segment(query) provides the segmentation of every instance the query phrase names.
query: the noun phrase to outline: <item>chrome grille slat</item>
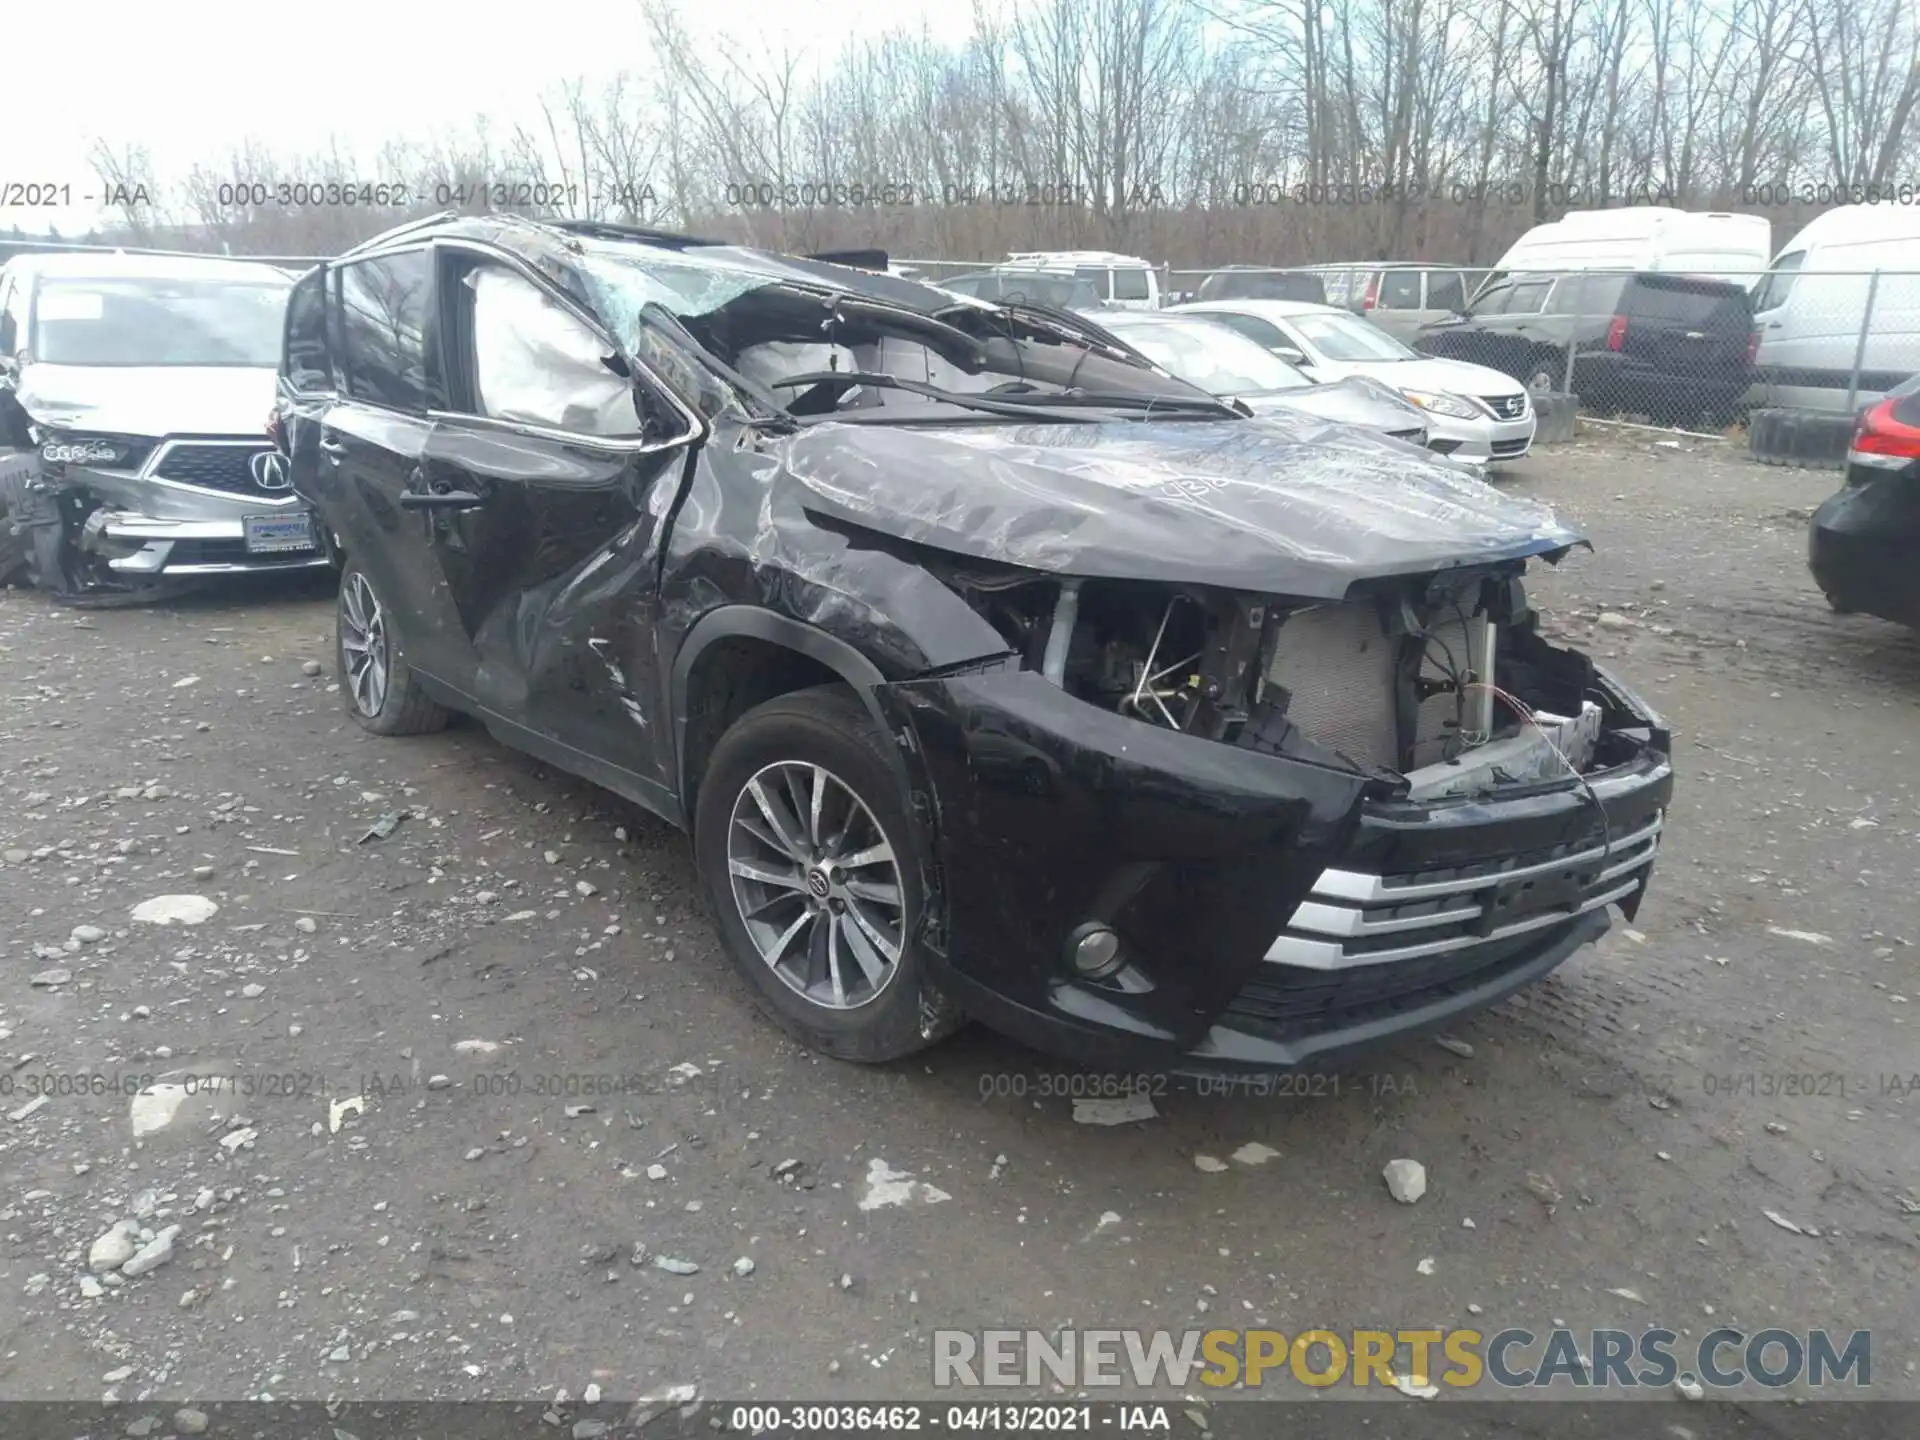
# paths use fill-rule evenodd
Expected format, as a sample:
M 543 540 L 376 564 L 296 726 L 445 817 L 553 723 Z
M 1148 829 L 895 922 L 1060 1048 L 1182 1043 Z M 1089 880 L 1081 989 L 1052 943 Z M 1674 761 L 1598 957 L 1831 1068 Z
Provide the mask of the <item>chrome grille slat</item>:
M 1315 898 L 1302 902 L 1264 957 L 1270 963 L 1324 971 L 1379 965 L 1490 945 L 1556 925 L 1630 896 L 1657 855 L 1664 815 L 1657 815 L 1649 823 L 1608 845 L 1475 875 L 1397 884 L 1387 883 L 1397 878 L 1345 870 L 1327 870 L 1313 888 Z M 1495 892 L 1508 885 L 1546 877 L 1585 879 L 1576 903 L 1534 913 L 1479 933 L 1458 931 L 1483 920 Z M 1406 915 L 1393 912 L 1424 901 L 1441 902 L 1425 913 Z M 1406 943 L 1370 948 L 1387 937 L 1405 937 Z
M 1315 896 L 1365 905 L 1401 902 L 1470 893 L 1514 880 L 1529 878 L 1563 869 L 1572 869 L 1607 856 L 1609 847 L 1599 846 L 1576 854 L 1473 876 L 1423 882 L 1393 883 L 1401 878 L 1333 868 L 1324 871 L 1311 889 Z M 1612 840 L 1612 855 L 1655 838 L 1663 826 L 1663 816 L 1658 816 L 1639 830 Z
M 1526 412 L 1527 400 L 1525 394 L 1501 396 L 1485 396 L 1479 397 L 1482 403 L 1497 417 L 1503 420 L 1516 420 L 1523 417 Z
M 273 446 L 264 441 L 166 441 L 155 453 L 145 469 L 149 478 L 221 493 L 253 497 L 270 495 L 257 485 L 250 470 L 253 455 L 271 450 Z

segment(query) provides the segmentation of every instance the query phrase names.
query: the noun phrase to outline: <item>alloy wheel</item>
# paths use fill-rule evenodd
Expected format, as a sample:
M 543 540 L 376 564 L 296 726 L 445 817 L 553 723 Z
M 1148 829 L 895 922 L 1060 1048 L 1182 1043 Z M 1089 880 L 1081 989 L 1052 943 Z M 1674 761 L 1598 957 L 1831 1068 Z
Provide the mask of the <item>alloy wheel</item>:
M 346 663 L 349 691 L 356 709 L 368 717 L 380 715 L 389 685 L 389 643 L 385 614 L 369 581 L 356 570 L 344 579 L 339 622 L 341 646 Z
M 745 782 L 732 807 L 728 833 L 728 864 L 732 893 L 746 931 L 763 962 L 793 991 L 822 1008 L 851 1011 L 878 998 L 897 972 L 905 940 L 905 908 L 898 857 L 889 837 L 853 789 L 823 765 L 783 760 L 763 767 Z

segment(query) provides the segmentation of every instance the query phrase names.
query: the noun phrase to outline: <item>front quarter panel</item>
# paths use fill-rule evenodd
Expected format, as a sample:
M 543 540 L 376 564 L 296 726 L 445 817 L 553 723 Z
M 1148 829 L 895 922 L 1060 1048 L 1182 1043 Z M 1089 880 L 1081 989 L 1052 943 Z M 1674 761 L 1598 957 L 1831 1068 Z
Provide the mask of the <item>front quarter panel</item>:
M 859 650 L 889 680 L 1005 653 L 1007 642 L 921 565 L 878 538 L 816 520 L 805 508 L 806 490 L 785 474 L 782 441 L 725 426 L 700 452 L 672 523 L 661 575 L 662 662 L 670 665 L 688 631 L 707 612 L 727 603 L 755 605 L 816 629 Z

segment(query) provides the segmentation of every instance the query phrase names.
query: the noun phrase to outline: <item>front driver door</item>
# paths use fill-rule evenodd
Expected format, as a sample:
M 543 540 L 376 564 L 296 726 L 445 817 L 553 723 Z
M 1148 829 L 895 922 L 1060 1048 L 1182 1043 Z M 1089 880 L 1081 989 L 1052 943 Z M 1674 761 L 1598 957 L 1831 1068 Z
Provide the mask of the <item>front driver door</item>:
M 470 688 L 476 713 L 503 738 L 654 808 L 670 807 L 671 742 L 654 649 L 656 582 L 663 525 L 684 468 L 690 428 L 677 414 L 664 434 L 657 417 L 667 411 L 645 381 L 619 372 L 618 347 L 570 303 L 517 268 L 448 244 L 439 256 L 451 397 L 449 412 L 437 415 L 422 461 L 422 487 L 433 495 L 435 560 L 474 656 Z

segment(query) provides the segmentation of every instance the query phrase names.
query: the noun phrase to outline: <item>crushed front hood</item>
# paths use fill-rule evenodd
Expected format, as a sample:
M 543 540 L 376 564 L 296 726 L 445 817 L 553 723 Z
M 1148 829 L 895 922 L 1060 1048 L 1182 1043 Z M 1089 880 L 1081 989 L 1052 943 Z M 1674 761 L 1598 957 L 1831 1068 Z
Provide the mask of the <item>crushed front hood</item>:
M 154 438 L 185 435 L 262 435 L 276 397 L 276 373 L 272 368 L 172 366 L 70 366 L 35 362 L 21 368 L 17 388 L 19 403 L 35 423 L 55 428 Z
M 1065 575 L 1201 584 L 1305 598 L 1339 599 L 1356 580 L 1509 560 L 1563 550 L 1584 540 L 1543 506 L 1514 497 L 1399 442 L 1304 415 L 1273 415 L 1245 421 L 912 427 L 825 423 L 807 428 L 787 442 L 786 466 L 814 512 L 951 553 Z

